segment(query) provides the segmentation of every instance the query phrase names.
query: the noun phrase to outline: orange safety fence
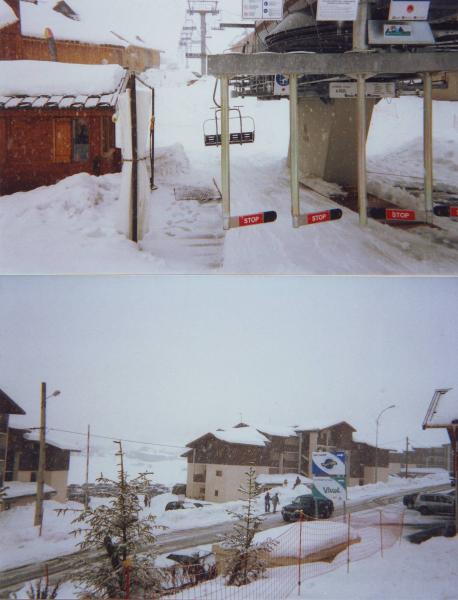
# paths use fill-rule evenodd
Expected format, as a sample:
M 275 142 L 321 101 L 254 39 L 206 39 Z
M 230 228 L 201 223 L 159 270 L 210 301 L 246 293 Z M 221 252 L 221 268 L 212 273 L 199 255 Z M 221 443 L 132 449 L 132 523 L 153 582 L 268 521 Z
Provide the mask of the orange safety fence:
M 266 558 L 267 566 L 264 576 L 252 583 L 240 586 L 226 585 L 226 579 L 222 573 L 227 552 L 217 545 L 213 546 L 214 554 L 201 564 L 188 566 L 178 565 L 169 570 L 163 594 L 168 598 L 182 600 L 202 600 L 206 599 L 219 600 L 278 600 L 299 595 L 302 581 L 322 575 L 345 565 L 351 576 L 351 563 L 379 553 L 382 558 L 384 550 L 392 546 L 401 539 L 403 527 L 404 510 L 392 508 L 383 509 L 352 513 L 326 520 L 316 519 L 309 519 L 285 525 L 282 530 L 274 529 L 263 532 L 264 537 L 274 537 L 277 542 L 272 551 Z

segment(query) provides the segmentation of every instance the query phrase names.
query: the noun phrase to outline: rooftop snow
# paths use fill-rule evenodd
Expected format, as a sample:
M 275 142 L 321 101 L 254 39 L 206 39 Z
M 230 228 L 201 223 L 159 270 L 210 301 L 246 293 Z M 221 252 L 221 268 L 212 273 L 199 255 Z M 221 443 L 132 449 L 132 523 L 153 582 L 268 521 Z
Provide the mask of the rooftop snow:
M 78 16 L 79 20 L 75 20 L 53 10 L 55 3 L 39 0 L 37 4 L 21 1 L 21 27 L 23 35 L 42 38 L 44 29 L 50 27 L 56 40 L 72 40 L 85 43 L 106 44 L 120 46 L 136 45 L 163 50 L 170 46 L 172 37 L 175 46 L 182 23 L 179 17 L 180 9 L 184 19 L 184 8 L 179 0 L 128 0 L 70 0 L 66 2 Z
M 346 423 L 352 427 L 350 424 L 343 420 L 339 421 L 333 421 L 332 423 L 326 422 L 322 420 L 314 420 L 312 419 L 307 421 L 304 425 L 294 427 L 295 431 L 310 431 L 327 429 L 335 426 L 342 423 Z
M 216 438 L 229 443 L 253 445 L 264 447 L 270 441 L 256 429 L 252 427 L 248 426 L 249 427 L 232 428 L 225 430 L 220 430 L 211 432 Z
M 81 450 L 75 446 L 70 445 L 72 444 L 62 443 L 54 440 L 50 438 L 46 434 L 46 443 L 62 450 L 76 451 L 78 452 Z M 38 429 L 24 434 L 24 439 L 35 442 L 39 442 L 40 438 L 40 433 Z
M 282 437 L 288 437 L 296 435 L 295 431 L 295 427 L 291 426 L 261 425 L 256 425 L 255 428 L 259 431 L 268 435 Z
M 310 478 L 300 475 L 296 473 L 288 473 L 286 474 L 261 474 L 256 477 L 256 482 L 260 485 L 283 485 L 285 480 L 287 481 L 288 485 L 293 485 L 298 476 L 302 484 L 310 484 L 314 482 Z
M 0 0 L 0 29 L 9 25 L 14 24 L 18 20 L 13 10 L 4 0 Z
M 11 498 L 27 496 L 32 496 L 36 495 L 37 484 L 29 482 L 10 481 L 5 483 L 5 487 L 9 488 L 5 492 L 5 498 Z M 44 493 L 48 493 L 55 492 L 54 488 L 44 483 Z
M 450 390 L 438 390 L 436 393 L 430 405 L 430 409 L 432 409 L 432 414 L 428 413 L 424 424 L 428 427 L 437 427 L 451 425 L 454 421 L 458 421 L 458 401 L 456 393 L 450 393 Z M 437 392 L 439 392 L 435 405 L 433 405 Z
M 0 96 L 9 96 L 66 95 L 70 96 L 85 95 L 100 95 L 114 92 L 118 89 L 126 71 L 118 65 L 86 65 L 59 63 L 43 61 L 0 61 Z

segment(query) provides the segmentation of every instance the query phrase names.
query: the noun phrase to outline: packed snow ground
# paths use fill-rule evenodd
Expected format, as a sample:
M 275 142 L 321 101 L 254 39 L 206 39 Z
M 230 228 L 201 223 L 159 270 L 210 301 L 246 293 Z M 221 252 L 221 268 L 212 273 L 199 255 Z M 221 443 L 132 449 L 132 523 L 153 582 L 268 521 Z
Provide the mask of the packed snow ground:
M 69 534 L 73 528 L 71 521 L 76 515 L 70 511 L 63 515 L 58 515 L 56 509 L 62 508 L 81 509 L 81 504 L 70 502 L 63 504 L 50 500 L 45 502 L 43 529 L 42 536 L 38 537 L 38 529 L 33 526 L 34 514 L 34 506 L 30 505 L 13 508 L 0 514 L 0 526 L 2 533 L 2 547 L 0 551 L 0 570 L 47 559 L 77 551 L 76 543 L 80 540 Z M 207 503 L 201 508 L 165 511 L 166 503 L 177 499 L 176 495 L 165 493 L 153 497 L 150 506 L 144 509 L 143 513 L 156 515 L 156 524 L 167 528 L 156 533 L 161 536 L 168 531 L 184 530 L 221 524 L 229 521 L 233 518 L 226 511 L 240 511 L 242 501 L 235 501 L 223 503 Z M 418 487 L 448 483 L 448 473 L 431 475 L 417 480 L 397 478 L 390 478 L 389 482 L 348 488 L 348 505 L 400 492 L 407 492 Z M 310 491 L 303 483 L 294 490 L 291 482 L 287 487 L 275 488 L 280 498 L 280 507 L 292 501 L 297 496 Z M 263 494 L 258 499 L 256 509 L 259 514 L 264 512 Z M 94 497 L 91 501 L 93 506 L 110 500 Z M 416 523 L 419 517 L 415 511 L 410 517 Z M 274 514 L 267 517 L 274 518 Z
M 437 228 L 422 226 L 405 230 L 370 221 L 367 228 L 360 228 L 357 214 L 344 208 L 342 220 L 296 229 L 291 227 L 289 177 L 286 161 L 289 131 L 288 101 L 260 102 L 253 98 L 242 100 L 244 114 L 253 116 L 256 124 L 256 143 L 231 147 L 231 180 L 232 214 L 243 214 L 276 209 L 278 216 L 276 223 L 223 231 L 221 209 L 215 182 L 220 187 L 220 150 L 203 146 L 202 121 L 212 117 L 214 78 L 197 79 L 189 70 L 149 70 L 143 77 L 156 87 L 156 190 L 151 193 L 148 221 L 149 231 L 138 247 L 117 232 L 120 174 L 95 177 L 80 173 L 51 186 L 0 198 L 0 270 L 5 273 L 216 273 L 393 274 L 456 274 L 458 270 L 458 223 L 448 219 L 436 220 Z M 379 102 L 375 109 L 368 140 L 369 191 L 405 208 L 422 208 L 422 102 L 418 97 Z M 456 103 L 434 102 L 434 133 L 435 189 L 458 194 L 458 123 Z M 321 194 L 301 189 L 301 211 L 311 212 L 339 206 Z M 314 179 L 312 186 L 326 195 L 338 187 Z M 189 199 L 189 187 L 194 188 L 194 199 Z

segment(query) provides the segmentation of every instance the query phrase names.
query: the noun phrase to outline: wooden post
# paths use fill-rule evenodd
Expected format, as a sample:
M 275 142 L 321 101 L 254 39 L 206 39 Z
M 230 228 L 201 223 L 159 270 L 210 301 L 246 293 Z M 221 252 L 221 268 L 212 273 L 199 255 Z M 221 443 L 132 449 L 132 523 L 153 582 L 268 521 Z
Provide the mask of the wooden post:
M 382 521 L 382 512 L 380 509 L 379 513 L 380 515 L 379 519 L 380 535 L 381 554 L 382 558 L 383 556 L 383 540 Z
M 349 573 L 350 563 L 350 531 L 351 517 L 351 513 L 348 513 L 348 520 L 347 539 L 347 574 Z
M 132 148 L 131 195 L 131 209 L 130 220 L 131 240 L 138 243 L 138 159 L 137 136 L 137 114 L 136 91 L 136 78 L 135 73 L 130 73 L 128 84 L 127 86 L 130 91 L 131 134 Z
M 299 520 L 299 538 L 298 559 L 298 596 L 302 595 L 301 594 L 301 564 L 302 542 L 302 531 L 303 517 L 302 514 Z
M 45 459 L 45 449 L 46 443 L 45 439 L 46 419 L 46 383 L 42 381 L 41 388 L 40 415 L 40 431 L 39 454 L 39 461 L 37 477 L 36 500 L 34 526 L 39 526 L 39 535 L 41 536 L 42 531 L 43 509 L 44 483 Z
M 90 441 L 90 425 L 88 425 L 87 434 L 87 445 L 86 450 L 87 454 L 86 459 L 86 465 L 85 486 L 86 484 L 85 493 L 85 509 L 88 509 L 89 505 L 89 494 L 88 490 L 89 478 L 89 463 Z
M 152 95 L 152 112 L 151 119 L 150 142 L 150 166 L 151 170 L 150 185 L 150 190 L 156 190 L 157 188 L 154 181 L 155 147 L 155 90 L 153 87 L 151 91 Z

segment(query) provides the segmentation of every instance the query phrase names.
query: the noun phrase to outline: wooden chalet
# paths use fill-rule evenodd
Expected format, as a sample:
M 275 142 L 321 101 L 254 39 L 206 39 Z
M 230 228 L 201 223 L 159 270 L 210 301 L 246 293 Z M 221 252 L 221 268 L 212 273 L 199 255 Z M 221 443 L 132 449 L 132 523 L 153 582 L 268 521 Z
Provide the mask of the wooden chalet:
M 39 186 L 53 184 L 66 177 L 81 172 L 97 175 L 121 171 L 121 151 L 115 147 L 115 126 L 113 120 L 119 95 L 123 92 L 126 84 L 126 70 L 114 65 L 79 65 L 32 61 L 0 61 L 0 195 L 29 190 Z
M 0 389 L 0 489 L 3 485 L 5 476 L 7 453 L 9 422 L 9 415 L 24 415 L 25 411 L 12 400 L 4 391 Z
M 54 42 L 58 62 L 85 64 L 117 64 L 135 71 L 141 72 L 149 68 L 160 68 L 160 51 L 149 47 L 144 43 L 134 43 L 114 32 L 106 32 L 111 43 L 102 43 L 82 41 L 78 39 L 78 26 L 74 34 L 75 39 L 62 39 L 57 33 Z M 24 18 L 21 14 L 21 0 L 0 0 L 0 2 L 9 6 L 16 13 L 17 21 L 2 28 L 0 23 L 0 60 L 53 60 L 53 53 L 49 41 L 44 35 L 44 31 L 40 31 L 40 36 L 31 35 L 23 32 L 28 29 L 23 22 Z M 71 1 L 65 2 L 56 0 L 52 9 L 71 21 L 78 21 L 78 16 L 72 8 Z M 23 2 L 23 9 L 30 11 L 38 11 L 39 7 L 29 6 L 35 2 Z M 37 16 L 27 12 L 26 16 L 30 20 Z M 83 28 L 85 23 L 76 24 Z

